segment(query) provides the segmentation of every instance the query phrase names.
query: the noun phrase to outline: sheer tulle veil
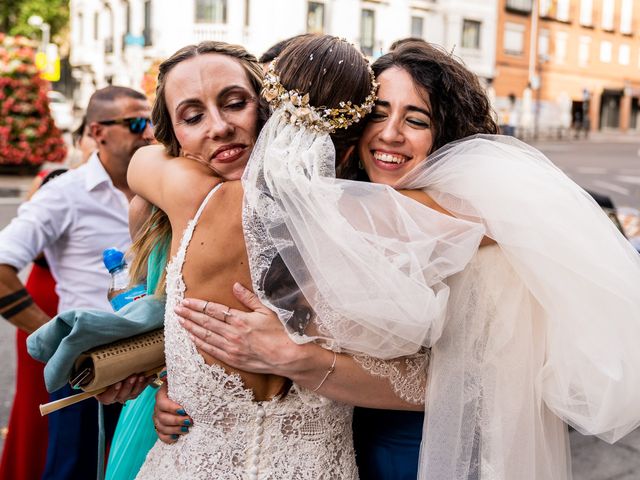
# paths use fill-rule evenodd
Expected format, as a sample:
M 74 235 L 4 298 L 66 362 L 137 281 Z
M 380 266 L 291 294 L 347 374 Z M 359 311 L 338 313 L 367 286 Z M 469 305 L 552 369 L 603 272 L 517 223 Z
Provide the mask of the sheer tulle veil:
M 562 479 L 570 477 L 565 421 L 581 432 L 596 435 L 612 443 L 640 424 L 640 349 L 636 348 L 640 333 L 640 257 L 588 194 L 561 172 L 539 151 L 509 136 L 473 136 L 445 146 L 398 183 L 397 188 L 424 189 L 443 207 L 459 218 L 481 223 L 498 245 L 494 252 L 480 252 L 467 270 L 450 281 L 451 297 L 443 335 L 433 348 L 427 390 L 426 417 L 421 456 L 421 478 Z
M 532 147 L 503 136 L 475 136 L 443 147 L 399 182 L 396 188 L 423 189 L 455 217 L 432 211 L 387 186 L 335 179 L 335 154 L 329 134 L 290 124 L 282 109 L 277 109 L 262 131 L 243 178 L 245 192 L 243 219 L 254 290 L 263 301 L 277 312 L 295 342 L 318 341 L 333 349 L 385 359 L 413 354 L 426 346 L 432 349 L 425 403 L 426 415 L 420 471 L 421 479 L 565 479 L 570 477 L 565 421 L 583 431 L 613 442 L 637 426 L 640 420 L 640 301 L 640 259 L 588 195 Z M 292 288 L 270 288 L 270 278 L 289 278 Z M 484 232 L 496 241 L 498 246 L 477 249 Z

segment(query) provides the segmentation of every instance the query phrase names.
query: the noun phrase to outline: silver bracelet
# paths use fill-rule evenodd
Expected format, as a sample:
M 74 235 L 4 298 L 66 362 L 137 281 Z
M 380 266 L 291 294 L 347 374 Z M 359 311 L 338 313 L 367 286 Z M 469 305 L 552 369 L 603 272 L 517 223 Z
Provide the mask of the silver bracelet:
M 312 390 L 313 392 L 317 392 L 322 386 L 328 378 L 335 370 L 336 363 L 337 359 L 337 354 L 334 350 L 333 353 L 333 360 L 331 365 L 324 376 L 320 383 L 319 383 L 317 387 Z

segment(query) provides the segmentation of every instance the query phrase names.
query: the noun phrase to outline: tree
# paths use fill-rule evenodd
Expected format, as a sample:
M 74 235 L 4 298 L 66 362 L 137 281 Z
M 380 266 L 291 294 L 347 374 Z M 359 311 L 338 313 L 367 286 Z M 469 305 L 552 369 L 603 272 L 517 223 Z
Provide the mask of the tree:
M 49 110 L 47 95 L 49 88 L 48 82 L 42 79 L 35 65 L 33 42 L 23 37 L 13 37 L 0 33 L 0 165 L 39 165 L 45 162 L 62 162 L 66 155 L 66 148 L 61 133 L 55 126 Z
M 51 26 L 51 36 L 52 38 L 59 33 L 67 26 L 69 19 L 69 0 L 0 0 L 0 31 L 5 32 L 10 35 L 23 35 L 32 38 L 37 38 L 40 33 L 39 28 L 28 25 L 28 18 L 33 15 L 38 15 Z

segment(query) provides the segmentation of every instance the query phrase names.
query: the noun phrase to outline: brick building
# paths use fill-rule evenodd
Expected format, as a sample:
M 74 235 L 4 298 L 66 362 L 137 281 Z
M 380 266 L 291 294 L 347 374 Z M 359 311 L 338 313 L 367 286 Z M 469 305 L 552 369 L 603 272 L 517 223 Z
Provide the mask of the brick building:
M 493 84 L 496 96 L 496 109 L 501 117 L 501 123 L 515 123 L 524 136 L 537 130 L 562 129 L 577 125 L 595 130 L 617 129 L 623 131 L 640 129 L 640 2 L 633 0 L 499 0 L 497 13 L 496 74 Z

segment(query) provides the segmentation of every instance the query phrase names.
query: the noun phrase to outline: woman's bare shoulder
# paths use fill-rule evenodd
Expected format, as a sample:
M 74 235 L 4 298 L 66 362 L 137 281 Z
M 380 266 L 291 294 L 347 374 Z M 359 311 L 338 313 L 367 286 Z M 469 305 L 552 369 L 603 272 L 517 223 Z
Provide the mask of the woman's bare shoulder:
M 451 213 L 442 207 L 430 196 L 425 192 L 421 190 L 398 190 L 398 192 L 430 208 L 446 215 L 453 216 Z
M 453 214 L 441 206 L 430 196 L 425 192 L 421 190 L 398 190 L 398 192 L 434 210 L 449 216 L 454 216 Z M 486 236 L 484 236 L 480 244 L 481 248 L 482 247 L 490 245 L 494 245 L 496 242 L 492 239 Z

